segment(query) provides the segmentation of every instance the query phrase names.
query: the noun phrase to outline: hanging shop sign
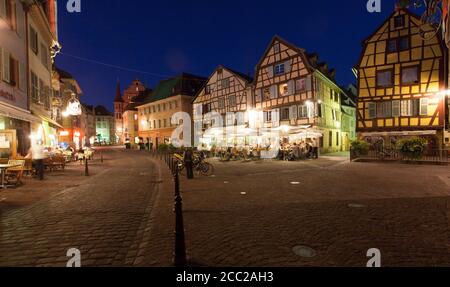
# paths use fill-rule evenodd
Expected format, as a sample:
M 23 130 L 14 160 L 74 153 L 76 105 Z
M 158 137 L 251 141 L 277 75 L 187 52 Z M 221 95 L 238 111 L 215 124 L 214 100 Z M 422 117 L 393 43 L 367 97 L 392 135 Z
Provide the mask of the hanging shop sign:
M 66 107 L 65 115 L 66 114 L 72 116 L 78 116 L 82 114 L 82 110 L 80 101 L 76 98 L 73 98 L 68 101 L 67 109 Z

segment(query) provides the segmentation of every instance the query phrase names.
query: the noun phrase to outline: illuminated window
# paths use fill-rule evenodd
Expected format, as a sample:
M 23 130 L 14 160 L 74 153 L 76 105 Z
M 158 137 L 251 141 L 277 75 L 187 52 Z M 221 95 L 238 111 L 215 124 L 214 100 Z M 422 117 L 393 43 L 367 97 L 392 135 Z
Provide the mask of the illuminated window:
M 287 95 L 289 91 L 288 85 L 287 83 L 285 84 L 281 84 L 279 87 L 279 93 L 282 97 L 283 96 Z
M 299 118 L 309 118 L 309 109 L 307 105 L 302 105 L 300 106 L 299 107 L 299 112 L 298 110 Z

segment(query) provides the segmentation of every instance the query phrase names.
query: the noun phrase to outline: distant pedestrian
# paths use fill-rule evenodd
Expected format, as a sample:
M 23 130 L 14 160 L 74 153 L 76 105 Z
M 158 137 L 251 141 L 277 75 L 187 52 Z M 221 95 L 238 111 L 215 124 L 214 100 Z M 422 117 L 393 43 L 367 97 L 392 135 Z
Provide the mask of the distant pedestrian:
M 191 148 L 187 148 L 184 153 L 184 164 L 186 169 L 187 177 L 188 179 L 192 179 L 194 178 L 193 165 L 193 152 Z
M 34 143 L 30 149 L 29 154 L 28 156 L 27 154 L 27 158 L 31 158 L 33 161 L 38 179 L 42 181 L 43 179 L 44 181 L 44 172 L 45 168 L 44 164 L 44 160 L 46 157 L 44 150 L 44 148 L 41 142 L 35 144 Z

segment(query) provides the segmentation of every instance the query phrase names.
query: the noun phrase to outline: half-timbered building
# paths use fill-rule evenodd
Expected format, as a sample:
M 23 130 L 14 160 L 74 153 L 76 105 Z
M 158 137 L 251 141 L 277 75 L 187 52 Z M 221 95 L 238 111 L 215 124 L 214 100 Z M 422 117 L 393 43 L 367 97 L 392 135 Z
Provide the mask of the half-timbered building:
M 248 112 L 252 107 L 252 90 L 251 86 L 252 78 L 239 72 L 223 66 L 219 66 L 213 73 L 206 84 L 196 97 L 193 103 L 195 129 L 197 139 L 206 147 L 219 146 L 219 147 L 245 144 L 249 144 L 248 134 L 244 132 L 247 128 L 249 119 Z
M 357 128 L 358 136 L 373 144 L 386 147 L 394 147 L 399 138 L 410 137 L 422 137 L 428 140 L 430 148 L 441 148 L 443 143 L 443 133 L 445 126 L 446 78 L 445 80 L 446 69 L 444 44 L 438 35 L 430 39 L 425 39 L 420 34 L 421 19 L 406 9 L 397 9 L 390 16 L 374 33 L 363 42 L 363 49 L 357 69 L 359 81 L 358 94 L 358 116 Z
M 275 35 L 257 66 L 254 84 L 255 92 L 255 110 L 262 113 L 262 129 L 267 129 L 280 131 L 282 141 L 289 142 L 310 141 L 318 145 L 322 153 L 342 151 L 341 114 L 341 98 L 342 90 L 334 81 L 335 69 L 330 69 L 326 63 L 320 62 L 317 54 L 309 54 L 304 50 Z

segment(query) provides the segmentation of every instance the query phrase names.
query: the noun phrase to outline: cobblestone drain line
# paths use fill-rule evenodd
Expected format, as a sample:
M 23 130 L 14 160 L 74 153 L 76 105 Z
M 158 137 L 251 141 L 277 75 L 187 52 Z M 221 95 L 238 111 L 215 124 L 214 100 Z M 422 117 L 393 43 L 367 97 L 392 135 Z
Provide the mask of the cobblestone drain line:
M 158 181 L 161 180 L 163 182 L 155 184 L 154 191 L 155 198 L 151 201 L 153 207 L 148 215 L 138 252 L 136 259 L 133 264 L 135 266 L 159 266 L 172 266 L 173 240 L 173 210 L 170 193 L 172 192 L 170 180 L 163 180 L 163 172 L 166 178 L 170 178 L 170 175 L 162 170 L 162 164 L 159 160 L 149 159 L 155 165 L 154 174 L 154 179 Z
M 152 237 L 152 230 L 154 214 L 154 209 L 155 201 L 158 201 L 160 191 L 158 186 L 153 183 L 149 185 L 149 192 L 152 191 L 151 196 L 148 201 L 144 214 L 139 227 L 136 234 L 135 241 L 137 245 L 137 254 L 131 250 L 127 253 L 126 260 L 126 265 L 136 265 L 140 262 L 142 262 L 145 251 Z M 145 179 L 149 181 L 157 174 L 154 170 L 150 176 Z M 155 163 L 148 161 L 153 165 Z

